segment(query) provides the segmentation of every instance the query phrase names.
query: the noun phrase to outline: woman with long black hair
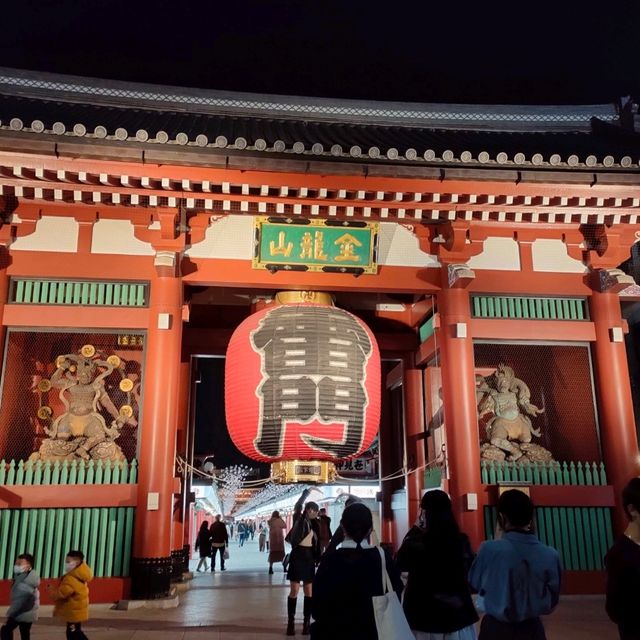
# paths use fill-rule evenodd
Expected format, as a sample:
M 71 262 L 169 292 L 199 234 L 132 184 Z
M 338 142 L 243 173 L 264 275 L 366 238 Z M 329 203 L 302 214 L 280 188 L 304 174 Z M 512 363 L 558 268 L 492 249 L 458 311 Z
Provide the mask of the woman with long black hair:
M 475 625 L 478 617 L 472 601 L 467 575 L 473 559 L 473 555 L 468 537 L 460 531 L 453 512 L 450 498 L 444 491 L 434 490 L 426 493 L 422 498 L 420 524 L 412 528 L 406 536 L 398 553 L 397 560 L 400 571 L 408 572 L 408 582 L 405 590 L 403 604 L 407 619 L 418 640 L 476 640 Z
M 314 580 L 313 615 L 314 621 L 311 627 L 311 640 L 379 640 L 372 597 L 384 595 L 383 573 L 381 549 L 366 542 L 373 530 L 373 518 L 370 510 L 363 503 L 353 503 L 344 509 L 340 523 L 344 538 L 337 550 L 323 557 Z M 385 568 L 395 592 L 400 597 L 403 587 L 399 573 L 390 555 L 383 551 L 385 558 Z
M 292 547 L 287 574 L 287 578 L 290 583 L 290 590 L 287 602 L 288 623 L 286 635 L 295 635 L 295 615 L 297 600 L 301 581 L 303 585 L 304 599 L 303 612 L 303 627 L 302 634 L 307 636 L 310 632 L 310 625 L 312 594 L 312 585 L 315 573 L 315 567 L 320 557 L 319 529 L 317 520 L 319 508 L 315 502 L 310 501 L 302 506 L 311 489 L 305 489 L 294 507 L 293 525 L 285 540 L 290 543 Z

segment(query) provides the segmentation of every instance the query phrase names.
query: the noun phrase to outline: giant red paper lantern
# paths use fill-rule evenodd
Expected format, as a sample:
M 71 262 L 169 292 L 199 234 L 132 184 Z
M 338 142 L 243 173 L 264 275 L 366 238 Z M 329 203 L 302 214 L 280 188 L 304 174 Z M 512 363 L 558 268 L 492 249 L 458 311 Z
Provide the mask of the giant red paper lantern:
M 358 456 L 370 446 L 378 432 L 380 412 L 380 358 L 377 343 L 369 328 L 351 313 L 329 305 L 304 303 L 271 306 L 255 313 L 238 326 L 230 341 L 226 355 L 225 388 L 226 420 L 232 439 L 239 450 L 252 459 L 264 462 L 291 460 L 333 461 Z

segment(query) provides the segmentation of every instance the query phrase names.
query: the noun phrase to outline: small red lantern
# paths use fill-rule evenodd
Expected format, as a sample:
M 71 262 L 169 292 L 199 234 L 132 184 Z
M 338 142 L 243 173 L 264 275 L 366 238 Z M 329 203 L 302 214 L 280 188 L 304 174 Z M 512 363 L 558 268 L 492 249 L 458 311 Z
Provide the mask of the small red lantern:
M 377 343 L 369 328 L 359 319 L 347 311 L 325 304 L 301 303 L 270 306 L 250 316 L 234 332 L 227 349 L 225 379 L 226 420 L 232 439 L 239 450 L 250 458 L 265 462 L 292 461 L 334 461 L 356 457 L 370 446 L 378 431 L 380 412 L 380 358 Z M 314 465 L 305 464 L 306 475 L 315 476 Z

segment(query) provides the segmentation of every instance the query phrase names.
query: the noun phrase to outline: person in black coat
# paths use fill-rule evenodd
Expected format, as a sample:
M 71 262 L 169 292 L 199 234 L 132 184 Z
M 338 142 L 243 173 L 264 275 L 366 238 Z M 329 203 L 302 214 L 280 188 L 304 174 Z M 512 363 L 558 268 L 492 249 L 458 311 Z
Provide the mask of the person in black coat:
M 294 507 L 293 525 L 285 539 L 292 547 L 289 558 L 287 577 L 290 582 L 290 590 L 287 601 L 288 621 L 286 635 L 295 635 L 294 625 L 298 594 L 301 581 L 303 585 L 304 599 L 303 610 L 303 635 L 309 635 L 312 595 L 312 584 L 315 572 L 315 567 L 320 557 L 319 527 L 317 519 L 319 508 L 315 502 L 309 501 L 302 507 L 304 501 L 311 491 L 308 487 L 302 494 Z
M 311 640 L 378 640 L 372 601 L 373 596 L 383 595 L 382 566 L 379 548 L 370 546 L 366 541 L 373 528 L 371 511 L 363 504 L 355 503 L 344 509 L 341 524 L 345 538 L 339 549 L 324 558 L 320 564 L 313 583 L 313 591 Z M 386 567 L 394 589 L 400 598 L 403 587 L 398 570 L 391 557 L 385 551 Z
M 400 571 L 408 572 L 408 579 L 403 605 L 409 625 L 419 639 L 421 634 L 444 634 L 458 632 L 461 638 L 476 638 L 474 626 L 478 619 L 466 577 L 474 558 L 468 537 L 460 531 L 452 510 L 451 500 L 443 490 L 433 490 L 424 494 L 421 503 L 421 526 L 415 526 L 408 532 L 397 554 L 397 560 Z
M 210 527 L 211 545 L 211 571 L 215 572 L 215 563 L 216 554 L 217 552 L 220 556 L 221 571 L 225 571 L 225 552 L 229 543 L 229 539 L 226 525 L 221 519 L 221 515 L 217 514 L 215 520 Z
M 640 640 L 640 615 L 637 607 L 640 602 L 640 478 L 633 478 L 623 490 L 622 503 L 630 522 L 623 535 L 617 539 L 605 557 L 605 564 L 607 572 L 606 609 L 611 620 L 617 624 L 621 640 Z
M 204 570 L 208 572 L 208 567 L 207 560 L 211 554 L 211 539 L 207 521 L 203 521 L 195 541 L 195 550 L 200 552 L 199 553 L 200 560 L 197 566 L 197 571 L 200 572 L 203 564 L 204 564 Z

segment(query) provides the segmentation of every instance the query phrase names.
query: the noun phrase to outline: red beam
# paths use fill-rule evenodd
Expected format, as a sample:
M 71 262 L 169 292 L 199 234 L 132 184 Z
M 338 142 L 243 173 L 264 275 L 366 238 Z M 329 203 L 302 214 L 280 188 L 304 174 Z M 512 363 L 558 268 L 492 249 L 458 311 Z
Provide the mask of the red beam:
M 266 270 L 252 268 L 250 260 L 210 259 L 193 258 L 188 261 L 192 266 L 185 268 L 186 274 L 183 279 L 186 284 L 213 286 L 234 286 L 244 288 L 262 288 L 282 290 L 291 290 L 308 289 L 322 291 L 343 291 L 354 290 L 370 292 L 421 293 L 438 290 L 439 286 L 440 269 L 419 269 L 412 267 L 379 266 L 378 274 L 356 276 L 349 274 L 279 271 L 273 274 Z
M 137 506 L 136 498 L 137 484 L 109 484 L 106 485 L 0 485 L 0 508 L 67 508 L 90 507 L 128 507 Z
M 114 577 L 98 578 L 93 579 L 90 584 L 91 599 L 91 603 L 112 603 L 128 597 L 130 592 L 130 578 Z M 51 605 L 53 602 L 48 594 L 48 585 L 56 589 L 60 582 L 58 578 L 53 579 L 42 579 L 39 588 L 41 605 Z M 0 604 L 5 606 L 9 604 L 9 596 L 13 580 L 0 580 Z M 37 625 L 41 627 L 47 624 L 46 620 L 41 620 Z M 58 625 L 61 623 L 51 623 Z
M 513 339 L 530 340 L 545 340 L 590 342 L 595 340 L 595 328 L 593 322 L 583 321 L 526 320 L 494 319 L 471 319 L 470 324 L 470 335 L 474 338 L 505 340 Z
M 570 485 L 525 485 L 529 490 L 531 499 L 537 507 L 615 507 L 615 502 L 614 488 L 610 485 L 602 486 Z M 495 506 L 498 501 L 498 485 L 483 485 L 484 490 L 480 499 L 484 506 Z
M 542 295 L 573 296 L 587 296 L 591 295 L 592 290 L 588 285 L 584 274 L 571 274 L 525 271 L 515 271 L 481 270 L 475 270 L 476 277 L 469 285 L 470 292 L 474 293 Z
M 81 327 L 123 329 L 148 329 L 148 308 L 126 308 L 41 305 L 15 304 L 8 304 L 4 306 L 3 321 L 4 326 L 41 327 Z
M 579 595 L 594 594 L 601 594 L 605 593 L 606 587 L 606 575 L 604 571 L 587 571 L 565 570 L 562 573 L 561 593 L 566 594 Z
M 435 333 L 425 341 L 420 344 L 415 355 L 415 366 L 421 367 L 427 365 L 430 360 L 434 357 L 438 350 L 438 346 Z
M 153 264 L 153 256 L 137 256 L 93 254 L 89 257 L 85 254 L 33 251 L 12 251 L 10 255 L 10 264 L 7 269 L 8 276 L 60 278 L 105 279 L 131 281 L 149 281 L 155 276 L 155 270 Z

